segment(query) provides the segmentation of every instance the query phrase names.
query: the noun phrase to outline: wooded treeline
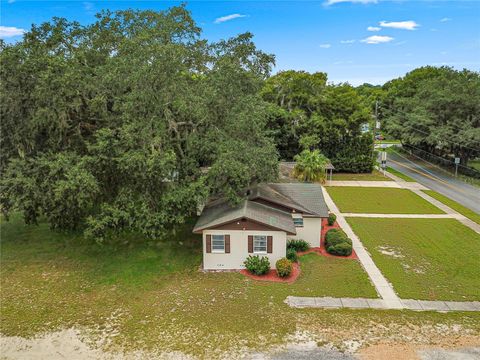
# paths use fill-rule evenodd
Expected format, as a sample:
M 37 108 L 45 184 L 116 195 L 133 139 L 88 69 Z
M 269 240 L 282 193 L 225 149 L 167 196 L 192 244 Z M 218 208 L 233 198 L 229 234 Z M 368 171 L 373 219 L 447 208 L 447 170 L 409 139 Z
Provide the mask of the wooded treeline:
M 197 207 L 210 195 L 222 195 L 234 202 L 239 200 L 245 188 L 255 183 L 276 180 L 279 158 L 290 159 L 304 149 L 319 150 L 341 171 L 368 172 L 373 168 L 373 134 L 360 132 L 361 125 L 372 121 L 372 104 L 379 99 L 385 104 L 380 115 L 391 120 L 391 132 L 400 131 L 396 125 L 405 120 L 395 111 L 400 107 L 415 112 L 418 106 L 427 104 L 422 98 L 427 90 L 418 93 L 417 107 L 398 102 L 402 94 L 409 100 L 408 85 L 401 86 L 403 80 L 396 80 L 382 88 L 368 86 L 355 88 L 347 84 L 328 85 L 326 74 L 286 71 L 271 77 L 274 56 L 257 49 L 249 32 L 227 40 L 212 43 L 202 38 L 200 30 L 184 5 L 161 12 L 135 11 L 103 12 L 97 15 L 97 21 L 88 26 L 58 18 L 32 28 L 21 41 L 11 45 L 1 43 L 0 96 L 1 131 L 0 135 L 1 209 L 6 217 L 12 211 L 21 211 L 27 223 L 36 223 L 44 216 L 54 229 L 83 231 L 86 235 L 99 241 L 127 231 L 139 232 L 147 237 L 158 238 L 196 212 Z M 463 115 L 463 101 L 468 101 L 469 122 L 476 132 L 471 141 L 479 140 L 478 107 L 478 73 L 465 72 L 471 84 L 467 91 L 458 81 L 458 119 Z M 437 71 L 459 73 L 443 67 Z

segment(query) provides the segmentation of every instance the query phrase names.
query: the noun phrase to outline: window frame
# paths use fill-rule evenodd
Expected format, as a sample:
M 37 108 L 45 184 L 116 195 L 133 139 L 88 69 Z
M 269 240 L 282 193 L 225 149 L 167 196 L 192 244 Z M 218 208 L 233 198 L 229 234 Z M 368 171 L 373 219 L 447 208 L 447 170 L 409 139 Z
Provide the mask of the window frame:
M 268 236 L 266 235 L 253 235 L 253 253 L 256 254 L 267 254 L 268 248 Z M 259 251 L 261 250 L 255 250 L 257 246 L 256 247 L 256 242 L 259 241 L 264 241 L 265 247 L 264 245 L 265 250 Z M 258 239 L 258 238 L 262 238 L 263 239 Z
M 296 228 L 299 227 L 304 227 L 304 221 L 303 217 L 293 217 L 293 221 L 294 225 Z M 301 222 L 301 224 L 297 224 L 296 221 L 297 221 L 300 220 Z
M 225 253 L 225 235 L 223 234 L 212 234 L 211 237 L 211 253 Z M 217 241 L 223 241 L 223 249 L 214 249 L 214 242 Z M 218 239 L 218 237 L 220 237 L 223 239 Z M 214 238 L 217 237 L 217 239 Z

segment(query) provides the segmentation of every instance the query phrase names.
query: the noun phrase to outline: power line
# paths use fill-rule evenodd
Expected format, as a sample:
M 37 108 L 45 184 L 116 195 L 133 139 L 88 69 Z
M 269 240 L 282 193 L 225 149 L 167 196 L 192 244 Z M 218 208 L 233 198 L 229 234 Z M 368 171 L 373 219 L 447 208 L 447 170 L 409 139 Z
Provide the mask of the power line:
M 410 146 L 416 149 L 424 152 L 437 158 L 450 163 L 453 165 L 455 164 L 450 160 L 444 158 L 440 156 L 434 154 L 430 152 L 424 150 L 420 148 L 408 144 L 407 146 Z M 431 165 L 436 167 L 441 170 L 445 171 L 447 171 L 436 164 L 434 164 L 418 156 L 419 155 L 411 154 L 418 158 L 430 164 Z M 475 172 L 479 172 L 480 173 L 479 171 L 475 169 L 461 164 L 457 164 L 458 166 Z M 396 153 L 399 155 L 400 155 L 397 151 Z
M 437 135 L 421 130 L 416 128 L 411 125 L 405 124 L 402 125 L 413 129 L 429 136 L 437 136 L 437 139 L 444 141 L 449 141 L 454 144 L 461 146 L 461 147 L 475 151 L 480 151 L 480 148 L 474 149 L 460 144 L 460 143 L 452 141 L 453 140 L 443 139 L 439 139 Z

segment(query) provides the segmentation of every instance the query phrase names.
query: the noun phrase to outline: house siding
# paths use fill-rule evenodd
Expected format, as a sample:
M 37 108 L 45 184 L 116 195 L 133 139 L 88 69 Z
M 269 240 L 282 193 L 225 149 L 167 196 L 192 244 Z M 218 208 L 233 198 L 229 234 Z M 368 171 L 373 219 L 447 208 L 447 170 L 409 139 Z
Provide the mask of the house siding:
M 311 247 L 320 247 L 321 227 L 322 219 L 318 217 L 312 218 L 314 217 L 303 217 L 304 227 L 297 227 L 296 229 L 297 235 L 288 235 L 287 238 L 290 239 L 302 239 L 308 242 Z M 298 217 L 302 215 L 293 214 L 293 217 Z
M 230 270 L 245 269 L 243 262 L 250 255 L 268 256 L 270 262 L 271 268 L 275 268 L 275 264 L 277 260 L 286 256 L 286 240 L 287 236 L 284 231 L 256 230 L 250 230 L 246 231 L 240 230 L 227 230 L 209 229 L 203 231 L 203 268 L 206 270 Z M 272 253 L 258 254 L 248 254 L 248 235 L 259 235 L 272 236 Z M 230 235 L 230 253 L 206 253 L 206 234 L 211 235 Z

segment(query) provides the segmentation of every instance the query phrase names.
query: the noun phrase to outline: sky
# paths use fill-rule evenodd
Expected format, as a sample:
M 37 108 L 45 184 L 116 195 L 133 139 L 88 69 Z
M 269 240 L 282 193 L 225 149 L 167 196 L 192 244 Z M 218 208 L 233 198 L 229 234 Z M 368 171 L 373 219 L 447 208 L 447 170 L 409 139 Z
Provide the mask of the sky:
M 353 85 L 365 83 L 380 84 L 403 75 L 417 67 L 427 65 L 444 65 L 480 71 L 480 0 L 469 1 L 401 0 L 329 0 L 307 1 L 197 1 L 187 1 L 187 7 L 203 31 L 202 36 L 211 41 L 232 37 L 247 31 L 252 32 L 257 47 L 276 56 L 275 72 L 288 69 L 326 72 L 331 83 L 348 82 Z M 160 10 L 182 3 L 169 1 L 136 1 L 132 0 L 114 1 L 44 1 L 0 0 L 0 37 L 9 43 L 21 40 L 23 32 L 28 30 L 33 23 L 38 24 L 49 20 L 55 16 L 78 21 L 83 24 L 95 22 L 94 14 L 102 9 L 118 10 L 130 8 Z

